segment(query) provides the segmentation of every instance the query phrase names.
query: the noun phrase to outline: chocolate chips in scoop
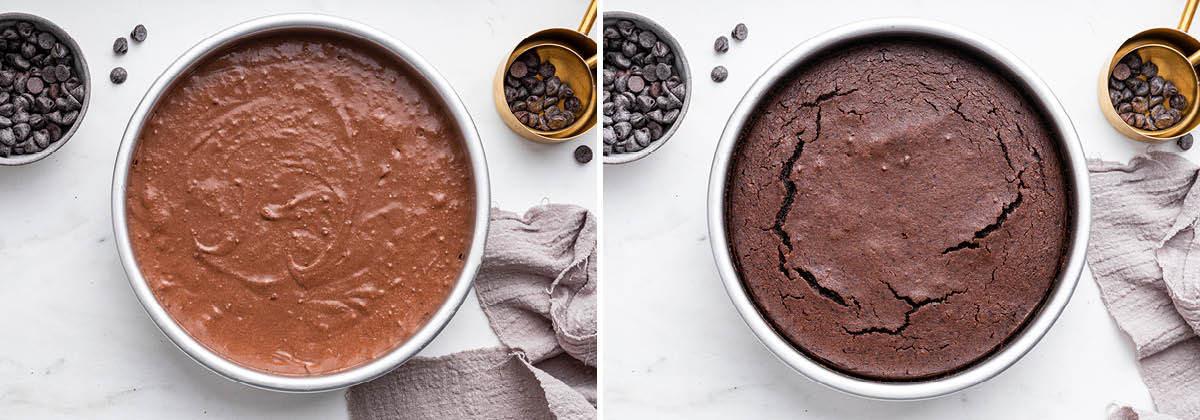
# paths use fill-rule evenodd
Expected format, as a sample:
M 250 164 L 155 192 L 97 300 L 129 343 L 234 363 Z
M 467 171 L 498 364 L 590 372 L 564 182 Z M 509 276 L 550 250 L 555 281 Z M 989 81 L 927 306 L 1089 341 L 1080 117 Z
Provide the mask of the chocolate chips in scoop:
M 558 77 L 556 68 L 550 61 L 542 61 L 534 51 L 527 51 L 515 59 L 508 69 L 504 90 L 505 98 L 513 115 L 525 126 L 541 131 L 550 131 L 562 129 L 574 123 L 583 111 L 582 101 L 576 96 L 572 87 Z
M 61 139 L 64 133 L 69 131 L 77 118 L 85 95 L 85 88 L 78 75 L 73 54 L 53 33 L 41 30 L 30 21 L 0 21 L 0 158 L 40 152 Z
M 1188 101 L 1179 91 L 1176 85 L 1159 74 L 1157 65 L 1151 61 L 1144 61 L 1135 53 L 1131 53 L 1122 59 L 1112 70 L 1109 81 L 1109 94 L 1110 100 L 1119 117 L 1130 126 L 1138 129 L 1150 131 L 1162 130 L 1173 127 L 1181 121 L 1184 112 L 1188 106 Z

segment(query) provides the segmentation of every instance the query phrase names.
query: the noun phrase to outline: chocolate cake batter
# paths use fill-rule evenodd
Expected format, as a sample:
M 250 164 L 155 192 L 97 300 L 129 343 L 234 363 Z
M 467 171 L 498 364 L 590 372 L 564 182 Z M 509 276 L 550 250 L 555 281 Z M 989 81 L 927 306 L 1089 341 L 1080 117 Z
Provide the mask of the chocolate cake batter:
M 208 58 L 175 84 L 154 109 L 139 137 L 127 188 L 128 222 L 136 260 L 157 299 L 176 322 L 201 343 L 231 361 L 264 372 L 291 375 L 320 375 L 352 368 L 376 359 L 409 339 L 444 302 L 461 272 L 472 235 L 475 208 L 472 172 L 463 137 L 442 101 L 418 74 L 374 45 L 324 32 L 300 30 L 248 40 Z
M 732 166 L 726 202 L 731 249 L 744 284 L 761 311 L 778 332 L 811 357 L 850 375 L 879 380 L 919 380 L 952 373 L 988 356 L 1019 331 L 1043 301 L 1063 264 L 1069 219 L 1064 167 L 1052 133 L 1035 109 L 1007 80 L 973 58 L 941 45 L 897 40 L 859 44 L 817 60 L 778 85 L 742 133 Z

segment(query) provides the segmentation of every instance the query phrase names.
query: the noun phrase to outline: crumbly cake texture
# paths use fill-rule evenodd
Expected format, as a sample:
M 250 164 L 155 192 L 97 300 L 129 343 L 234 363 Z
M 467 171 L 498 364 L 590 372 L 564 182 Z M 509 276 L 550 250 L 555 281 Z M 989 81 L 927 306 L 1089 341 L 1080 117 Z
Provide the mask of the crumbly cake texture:
M 892 40 L 858 44 L 815 60 L 775 87 L 741 133 L 728 178 L 726 213 L 730 248 L 743 284 L 761 313 L 779 333 L 804 353 L 846 374 L 883 381 L 921 380 L 954 373 L 990 355 L 1018 333 L 1039 308 L 1061 269 L 1068 240 L 1069 201 L 1063 162 L 1052 132 L 1022 93 L 989 66 L 948 46 L 927 42 Z

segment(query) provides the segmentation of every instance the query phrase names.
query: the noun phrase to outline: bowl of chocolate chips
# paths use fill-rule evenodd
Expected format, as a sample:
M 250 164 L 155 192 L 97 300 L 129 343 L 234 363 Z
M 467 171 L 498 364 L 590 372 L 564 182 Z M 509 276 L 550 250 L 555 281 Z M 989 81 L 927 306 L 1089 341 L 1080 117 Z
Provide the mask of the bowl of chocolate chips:
M 42 159 L 59 149 L 71 138 L 87 110 L 90 97 L 90 80 L 85 61 L 76 42 L 61 28 L 44 18 L 24 13 L 2 13 L 0 17 L 0 166 L 12 166 L 28 164 Z
M 661 25 L 646 17 L 628 12 L 605 12 L 604 17 L 603 45 L 604 61 L 602 74 L 603 102 L 602 108 L 604 164 L 628 163 L 643 158 L 661 147 L 676 131 L 688 108 L 691 90 L 690 68 L 678 43 Z

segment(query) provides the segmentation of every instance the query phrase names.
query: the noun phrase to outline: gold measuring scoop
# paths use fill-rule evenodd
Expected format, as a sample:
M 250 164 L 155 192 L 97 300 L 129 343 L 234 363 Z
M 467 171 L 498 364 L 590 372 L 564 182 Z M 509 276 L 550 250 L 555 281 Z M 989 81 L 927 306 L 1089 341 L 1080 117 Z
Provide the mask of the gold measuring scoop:
M 1172 140 L 1195 129 L 1200 123 L 1200 107 L 1196 102 L 1200 85 L 1195 66 L 1200 65 L 1200 41 L 1186 33 L 1190 26 L 1200 0 L 1188 0 L 1177 28 L 1155 28 L 1141 32 L 1126 40 L 1102 69 L 1099 84 L 1099 100 L 1102 112 L 1111 125 L 1124 135 L 1143 142 L 1160 143 Z M 1145 130 L 1131 126 L 1122 120 L 1114 108 L 1109 93 L 1109 78 L 1114 68 L 1129 54 L 1137 54 L 1143 62 L 1152 62 L 1158 66 L 1158 74 L 1165 79 L 1174 83 L 1188 104 L 1181 117 L 1180 121 L 1173 126 L 1160 130 Z
M 579 136 L 593 128 L 597 121 L 596 113 L 597 101 L 594 72 L 597 62 L 597 45 L 587 34 L 593 26 L 597 13 L 597 0 L 592 0 L 577 30 L 554 28 L 542 30 L 523 39 L 506 57 L 497 70 L 493 86 L 494 100 L 497 110 L 505 124 L 524 138 L 541 143 L 559 143 Z M 505 76 L 512 63 L 528 51 L 537 54 L 542 61 L 548 61 L 556 67 L 555 75 L 570 85 L 584 106 L 574 123 L 561 129 L 549 131 L 536 130 L 521 123 L 509 108 L 504 91 Z

